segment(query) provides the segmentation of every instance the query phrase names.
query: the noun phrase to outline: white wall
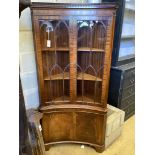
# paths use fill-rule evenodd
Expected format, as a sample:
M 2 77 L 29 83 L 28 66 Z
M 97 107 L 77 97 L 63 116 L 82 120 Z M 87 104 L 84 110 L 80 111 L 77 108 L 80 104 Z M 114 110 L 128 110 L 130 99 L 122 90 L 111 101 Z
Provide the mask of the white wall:
M 20 63 L 20 73 L 23 91 L 25 102 L 26 107 L 27 109 L 32 108 L 37 108 L 39 105 L 39 97 L 38 90 L 37 77 L 36 66 L 34 50 L 33 38 L 32 29 L 31 17 L 30 8 L 26 8 L 21 14 L 20 20 L 19 23 L 19 53 L 20 59 L 19 57 Z M 63 3 L 72 2 L 72 3 L 77 2 L 83 2 L 86 0 L 62 0 L 64 1 L 58 0 L 32 0 L 32 2 L 59 2 Z
M 31 16 L 30 12 L 30 8 L 26 8 L 22 13 L 20 18 L 19 27 L 20 31 L 19 32 L 19 53 L 20 69 L 20 73 L 23 91 L 25 102 L 26 108 L 37 108 L 39 105 L 38 89 L 37 80 L 36 65 L 34 51 L 33 37 L 32 30 Z

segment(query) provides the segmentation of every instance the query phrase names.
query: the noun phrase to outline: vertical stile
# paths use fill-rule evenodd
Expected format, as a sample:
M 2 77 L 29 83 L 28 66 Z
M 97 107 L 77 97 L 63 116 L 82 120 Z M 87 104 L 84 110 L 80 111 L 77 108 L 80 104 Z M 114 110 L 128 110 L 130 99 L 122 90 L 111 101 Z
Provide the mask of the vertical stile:
M 84 74 L 82 69 L 82 102 L 84 102 Z
M 92 66 L 93 61 L 92 50 L 94 44 L 93 41 L 93 37 L 97 38 L 96 37 L 96 32 L 94 37 L 93 35 L 94 33 L 95 26 L 92 28 L 91 26 L 91 39 L 90 43 L 91 41 L 90 48 L 91 56 L 90 60 L 91 58 L 90 62 L 91 61 L 90 65 Z M 97 78 L 97 74 L 95 68 L 94 69 L 95 77 L 94 90 L 94 103 L 95 105 L 96 95 L 96 84 L 97 80 L 96 82 Z M 94 23 L 94 25 L 95 25 L 95 24 Z
M 108 100 L 108 96 L 109 88 L 108 90 L 109 87 L 110 73 L 111 62 L 112 52 L 113 47 L 114 33 L 115 21 L 116 13 L 113 13 L 113 16 L 111 17 L 112 19 L 110 30 L 111 34 L 110 42 L 110 46 L 109 49 L 110 47 L 109 58 L 109 65 L 107 69 L 107 73 L 108 71 L 107 76 L 107 81 L 106 96 L 106 102 Z
M 102 89 L 101 104 L 104 105 L 102 106 L 106 108 L 107 104 L 106 106 L 107 103 L 104 102 L 108 101 L 106 99 L 106 90 L 105 92 L 107 85 L 107 69 L 109 61 L 110 47 L 109 49 L 110 45 L 110 41 L 109 43 L 110 39 L 110 25 L 108 24 L 106 32 L 106 39 L 105 50 L 104 63 L 103 74 L 102 85 Z
M 107 108 L 107 102 L 106 104 L 108 97 L 108 89 L 109 77 L 110 73 L 111 59 L 112 46 L 113 40 L 113 31 L 114 23 L 114 19 L 113 17 L 109 17 L 108 22 L 106 33 L 106 38 L 105 49 L 104 64 L 103 72 L 102 87 L 102 91 L 101 102 L 104 108 Z
M 77 94 L 76 89 L 77 89 L 76 87 L 77 83 L 76 79 L 77 71 L 77 65 L 76 67 L 77 61 L 77 21 L 74 19 L 70 19 L 69 24 L 69 34 L 70 38 L 69 36 L 70 53 L 70 99 L 72 103 L 75 103 L 76 95 Z
M 43 69 L 42 54 L 42 50 L 40 36 L 40 26 L 38 17 L 35 16 L 34 18 L 34 15 L 32 20 L 33 20 L 32 24 L 33 22 L 33 29 L 35 33 L 33 33 L 33 36 L 36 43 L 35 44 L 35 56 L 38 66 L 37 64 L 38 77 L 39 89 L 40 97 L 39 95 L 40 101 L 41 106 L 43 104 L 44 104 L 46 99 L 45 94 L 44 84 Z

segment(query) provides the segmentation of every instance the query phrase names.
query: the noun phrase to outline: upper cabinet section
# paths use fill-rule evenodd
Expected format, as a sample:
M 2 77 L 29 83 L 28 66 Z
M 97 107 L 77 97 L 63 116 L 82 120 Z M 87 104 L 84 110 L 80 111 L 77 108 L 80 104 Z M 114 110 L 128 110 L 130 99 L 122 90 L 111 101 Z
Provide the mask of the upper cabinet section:
M 36 56 L 38 75 L 41 103 L 45 105 L 71 103 L 96 105 L 106 107 L 109 76 L 111 60 L 113 36 L 115 23 L 116 6 L 108 3 L 99 5 L 100 4 L 62 4 L 32 3 L 32 16 Z

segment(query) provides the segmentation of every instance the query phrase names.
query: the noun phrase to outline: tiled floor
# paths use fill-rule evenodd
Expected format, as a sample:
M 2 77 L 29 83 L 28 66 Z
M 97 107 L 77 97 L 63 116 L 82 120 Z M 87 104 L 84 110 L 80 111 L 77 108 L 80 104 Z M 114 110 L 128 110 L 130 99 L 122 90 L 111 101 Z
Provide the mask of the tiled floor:
M 135 116 L 133 116 L 125 122 L 123 128 L 122 135 L 107 149 L 102 153 L 97 153 L 93 148 L 86 146 L 82 150 L 81 145 L 75 144 L 62 144 L 56 145 L 50 148 L 50 149 L 47 153 L 47 155 L 134 155 L 135 149 L 134 137 L 135 135 L 134 129 L 135 125 Z

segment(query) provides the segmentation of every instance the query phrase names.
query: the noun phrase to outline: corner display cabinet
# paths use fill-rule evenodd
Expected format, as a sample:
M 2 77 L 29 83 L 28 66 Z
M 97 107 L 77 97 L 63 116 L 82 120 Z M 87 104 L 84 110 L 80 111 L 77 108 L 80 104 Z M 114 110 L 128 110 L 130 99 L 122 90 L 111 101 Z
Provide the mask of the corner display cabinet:
M 42 131 L 46 149 L 49 149 L 50 146 L 54 144 L 65 143 L 75 143 L 86 144 L 94 147 L 96 151 L 101 152 L 104 150 L 107 104 L 110 71 L 114 29 L 115 15 L 117 7 L 114 3 L 88 4 L 74 4 L 32 3 L 31 7 L 34 38 L 36 59 L 38 74 L 38 81 L 40 96 L 40 111 L 44 114 L 41 122 L 42 126 Z

